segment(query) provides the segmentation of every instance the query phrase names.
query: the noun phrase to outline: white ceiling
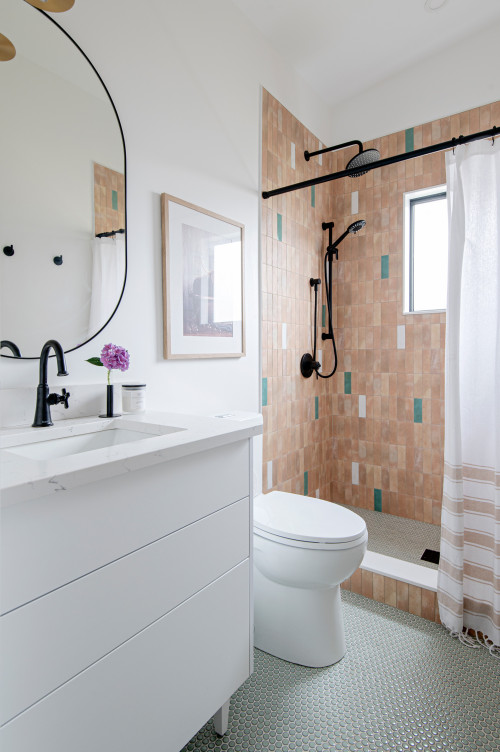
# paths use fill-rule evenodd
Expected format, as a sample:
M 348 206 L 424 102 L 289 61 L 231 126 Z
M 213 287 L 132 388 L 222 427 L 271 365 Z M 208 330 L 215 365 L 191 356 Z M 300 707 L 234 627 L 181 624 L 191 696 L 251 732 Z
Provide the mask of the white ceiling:
M 445 0 L 439 10 L 429 11 L 426 7 L 426 0 L 232 0 L 248 19 L 316 92 L 331 106 L 362 93 L 366 89 L 394 75 L 397 71 L 416 64 L 449 46 L 457 43 L 493 24 L 500 23 L 500 0 Z M 427 0 L 432 5 L 439 5 L 444 0 Z

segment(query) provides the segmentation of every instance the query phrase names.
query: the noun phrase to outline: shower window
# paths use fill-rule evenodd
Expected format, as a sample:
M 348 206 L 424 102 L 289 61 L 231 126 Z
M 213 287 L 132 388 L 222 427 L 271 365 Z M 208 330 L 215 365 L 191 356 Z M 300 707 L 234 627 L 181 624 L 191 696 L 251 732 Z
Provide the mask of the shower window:
M 405 224 L 405 234 L 404 313 L 420 313 L 446 310 L 448 246 L 448 226 L 446 192 L 446 186 L 442 185 L 404 194 Z

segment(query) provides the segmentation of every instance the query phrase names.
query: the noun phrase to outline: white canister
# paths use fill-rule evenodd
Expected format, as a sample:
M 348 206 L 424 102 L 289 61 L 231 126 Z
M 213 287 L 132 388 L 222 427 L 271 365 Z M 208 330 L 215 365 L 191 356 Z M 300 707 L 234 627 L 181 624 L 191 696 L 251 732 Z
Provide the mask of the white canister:
M 122 384 L 122 410 L 127 413 L 139 413 L 145 411 L 145 396 L 146 384 L 136 383 L 129 383 L 127 384 Z

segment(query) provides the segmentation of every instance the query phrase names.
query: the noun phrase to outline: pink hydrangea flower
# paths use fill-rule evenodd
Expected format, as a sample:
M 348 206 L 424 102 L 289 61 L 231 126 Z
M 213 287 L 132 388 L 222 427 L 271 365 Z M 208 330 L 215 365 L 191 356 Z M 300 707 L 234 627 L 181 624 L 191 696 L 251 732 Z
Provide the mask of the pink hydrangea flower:
M 125 371 L 129 368 L 130 358 L 128 351 L 124 348 L 110 343 L 103 347 L 100 356 L 100 358 L 94 357 L 87 359 L 88 362 L 96 366 L 105 367 L 107 368 L 107 379 L 109 385 L 110 383 L 111 370 L 117 369 L 115 370 Z
M 117 369 L 115 370 L 125 371 L 129 368 L 130 358 L 128 351 L 124 348 L 110 343 L 103 347 L 100 357 L 102 363 L 108 370 Z

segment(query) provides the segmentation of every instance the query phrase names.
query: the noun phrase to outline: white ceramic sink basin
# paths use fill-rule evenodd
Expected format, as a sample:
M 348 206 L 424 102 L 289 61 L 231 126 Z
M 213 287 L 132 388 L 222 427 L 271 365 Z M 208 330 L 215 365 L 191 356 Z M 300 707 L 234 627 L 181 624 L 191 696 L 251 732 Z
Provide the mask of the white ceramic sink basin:
M 155 427 L 152 431 L 146 426 L 140 426 L 140 430 L 124 427 L 108 427 L 96 430 L 90 430 L 73 435 L 53 438 L 49 435 L 43 436 L 41 441 L 34 441 L 4 448 L 8 452 L 35 460 L 48 460 L 82 453 L 95 450 L 153 438 L 164 435 L 184 430 L 183 428 L 168 426 Z

